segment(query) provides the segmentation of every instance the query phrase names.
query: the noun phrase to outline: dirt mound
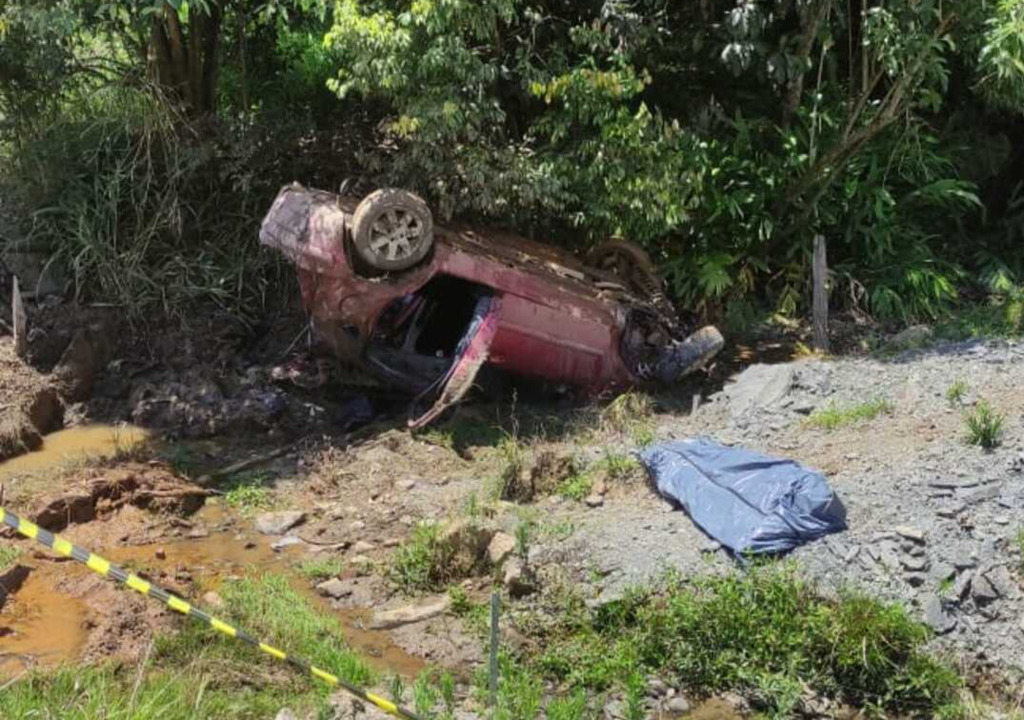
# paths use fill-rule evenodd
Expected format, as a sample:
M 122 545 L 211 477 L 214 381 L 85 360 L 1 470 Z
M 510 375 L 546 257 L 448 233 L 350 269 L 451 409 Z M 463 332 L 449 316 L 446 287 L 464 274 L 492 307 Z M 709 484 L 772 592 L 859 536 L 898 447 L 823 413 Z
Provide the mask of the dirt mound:
M 27 514 L 34 522 L 51 531 L 59 531 L 71 524 L 83 523 L 106 517 L 129 505 L 154 513 L 192 514 L 201 507 L 209 493 L 161 468 L 141 465 L 123 465 L 115 469 L 98 468 L 87 470 L 72 484 L 57 491 L 40 496 L 33 503 Z
M 0 343 L 0 423 L 0 461 L 36 448 L 42 443 L 42 435 L 60 428 L 63 422 L 63 408 L 56 390 L 49 380 L 15 356 L 12 338 L 1 338 Z
M 561 485 L 579 471 L 578 463 L 572 455 L 562 455 L 548 449 L 537 454 L 532 464 L 521 468 L 507 479 L 503 495 L 503 499 L 519 502 L 532 502 L 536 497 L 550 495 L 556 492 Z

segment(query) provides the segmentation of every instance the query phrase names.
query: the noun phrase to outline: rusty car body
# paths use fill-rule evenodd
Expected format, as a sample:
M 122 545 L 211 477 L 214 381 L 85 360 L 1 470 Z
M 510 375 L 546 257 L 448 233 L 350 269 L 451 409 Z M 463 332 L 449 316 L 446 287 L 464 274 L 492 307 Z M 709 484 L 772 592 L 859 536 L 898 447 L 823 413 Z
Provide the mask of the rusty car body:
M 466 393 L 484 362 L 510 372 L 598 391 L 657 380 L 669 382 L 705 364 L 721 346 L 721 335 L 709 327 L 683 341 L 671 307 L 660 293 L 660 282 L 639 250 L 620 241 L 588 264 L 568 254 L 508 232 L 480 232 L 458 224 L 436 228 L 424 202 L 405 191 L 384 190 L 361 200 L 291 184 L 282 189 L 261 226 L 261 242 L 282 252 L 297 268 L 303 303 L 320 338 L 342 359 L 358 365 L 386 383 L 423 397 L 433 393 L 433 407 L 409 421 L 414 427 L 427 423 Z M 614 266 L 624 258 L 631 262 L 625 271 Z

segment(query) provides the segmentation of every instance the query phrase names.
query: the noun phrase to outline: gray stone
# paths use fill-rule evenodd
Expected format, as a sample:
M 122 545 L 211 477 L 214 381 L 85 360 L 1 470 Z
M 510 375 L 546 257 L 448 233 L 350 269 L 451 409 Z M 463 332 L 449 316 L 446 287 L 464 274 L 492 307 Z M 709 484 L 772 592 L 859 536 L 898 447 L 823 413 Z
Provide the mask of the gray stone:
M 282 708 L 275 717 L 275 720 L 298 720 L 298 719 L 294 712 L 287 708 Z
M 940 583 L 952 580 L 956 575 L 956 570 L 951 564 L 940 562 L 933 566 L 930 574 L 935 581 Z
M 922 572 L 928 570 L 930 564 L 928 558 L 925 556 L 920 556 L 916 557 L 912 556 L 904 556 L 901 560 L 903 567 L 907 570 L 913 572 Z
M 588 507 L 595 508 L 603 506 L 604 502 L 604 497 L 601 495 L 592 493 L 585 498 L 584 502 Z
M 501 532 L 497 532 L 491 539 L 487 549 L 488 561 L 492 567 L 500 567 L 514 552 L 516 543 L 514 538 L 506 533 Z
M 973 599 L 980 605 L 986 604 L 996 600 L 1000 597 L 999 591 L 993 584 L 988 577 L 979 573 L 972 580 L 971 594 Z
M 1017 586 L 1016 582 L 1008 569 L 1005 565 L 999 565 L 986 573 L 985 576 L 989 581 L 1000 597 L 1004 597 L 1012 595 L 1016 590 Z
M 613 700 L 605 704 L 603 711 L 606 720 L 623 720 L 627 714 L 626 704 L 621 700 Z
M 434 618 L 448 611 L 451 605 L 451 598 L 446 594 L 395 608 L 375 611 L 368 627 L 374 630 L 386 630 Z
M 1000 496 L 1002 491 L 1000 485 L 989 485 L 965 494 L 963 500 L 966 505 L 972 505 L 994 499 Z
M 685 697 L 678 695 L 668 699 L 664 703 L 664 708 L 667 712 L 675 714 L 684 714 L 690 711 L 691 706 Z
M 299 538 L 292 535 L 288 535 L 276 541 L 271 545 L 271 549 L 276 552 L 280 552 L 288 547 L 303 544 L 303 541 Z
M 305 513 L 301 511 L 280 511 L 260 514 L 255 521 L 256 530 L 262 534 L 269 535 L 283 535 L 289 530 L 302 523 L 305 519 Z
M 340 599 L 351 595 L 353 591 L 350 584 L 338 578 L 333 578 L 317 585 L 315 590 L 322 595 L 336 599 Z
M 730 414 L 735 421 L 749 416 L 754 410 L 776 406 L 788 395 L 794 383 L 795 371 L 791 365 L 783 364 L 769 365 L 757 364 L 749 367 L 737 376 L 734 382 L 722 390 L 722 395 L 728 403 Z
M 971 588 L 973 576 L 973 573 L 969 572 L 964 572 L 958 576 L 954 584 L 953 591 L 953 597 L 959 600 L 964 599 L 967 595 Z
M 361 540 L 354 543 L 352 547 L 352 551 L 358 554 L 364 554 L 372 551 L 376 549 L 376 546 L 372 543 L 362 540 Z
M 925 599 L 922 606 L 924 618 L 924 622 L 938 634 L 944 634 L 953 630 L 956 625 L 956 620 L 945 608 L 942 599 L 937 594 L 932 594 Z
M 512 597 L 522 597 L 531 594 L 536 590 L 536 583 L 532 572 L 517 558 L 512 558 L 505 563 L 503 574 L 503 583 Z
M 902 525 L 895 528 L 896 533 L 902 537 L 913 541 L 917 543 L 925 543 L 925 533 L 921 529 L 907 525 Z
M 650 694 L 657 697 L 662 697 L 668 694 L 669 688 L 665 682 L 659 678 L 652 678 L 648 680 L 647 686 Z

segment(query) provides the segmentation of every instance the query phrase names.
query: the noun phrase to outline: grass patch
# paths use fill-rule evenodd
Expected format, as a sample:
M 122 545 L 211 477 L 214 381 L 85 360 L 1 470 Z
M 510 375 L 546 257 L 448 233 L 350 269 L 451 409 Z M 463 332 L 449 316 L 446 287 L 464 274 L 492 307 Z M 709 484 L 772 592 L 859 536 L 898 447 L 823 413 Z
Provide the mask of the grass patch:
M 396 550 L 387 569 L 388 579 L 401 591 L 408 594 L 444 589 L 453 578 L 452 558 L 453 552 L 451 546 L 444 538 L 441 526 L 435 523 L 420 523 L 415 528 L 411 537 Z
M 985 401 L 980 401 L 974 410 L 965 415 L 965 423 L 967 432 L 966 441 L 969 445 L 973 445 L 988 449 L 996 448 L 1001 442 L 1005 423 L 1005 415 L 996 411 Z
M 654 400 L 648 395 L 635 391 L 629 391 L 618 396 L 598 413 L 598 426 L 601 431 L 629 437 L 632 442 L 641 447 L 645 447 L 653 443 L 655 438 L 653 420 L 655 409 Z
M 0 572 L 3 572 L 12 566 L 22 553 L 21 547 L 13 544 L 7 544 L 0 545 Z
M 928 656 L 924 649 L 931 631 L 911 618 L 905 609 L 852 593 L 842 595 L 838 601 L 823 600 L 790 565 L 772 565 L 722 577 L 707 576 L 689 584 L 670 578 L 664 593 L 632 592 L 622 600 L 591 611 L 573 589 L 566 590 L 555 613 L 532 629 L 543 651 L 528 664 L 533 673 L 570 690 L 598 691 L 614 688 L 632 697 L 636 679 L 657 673 L 696 695 L 736 690 L 756 695 L 769 717 L 791 716 L 805 686 L 871 712 L 891 712 L 928 715 L 957 702 L 962 684 L 956 672 Z
M 969 389 L 968 385 L 965 380 L 958 379 L 951 384 L 947 389 L 945 395 L 948 402 L 954 405 L 958 404 L 962 401 Z
M 273 717 L 285 705 L 302 715 L 325 712 L 327 688 L 240 642 L 220 636 L 204 626 L 182 620 L 182 631 L 158 637 L 144 673 L 134 666 L 107 665 L 40 671 L 0 692 L 0 717 L 52 720 L 192 720 L 208 718 L 247 720 Z M 341 625 L 332 616 L 320 614 L 281 576 L 267 575 L 228 583 L 220 590 L 227 606 L 222 614 L 260 639 L 306 659 L 351 682 L 366 685 L 376 680 L 364 661 L 343 642 Z
M 845 407 L 840 407 L 834 404 L 822 410 L 814 412 L 807 420 L 808 426 L 826 430 L 832 430 L 873 420 L 883 414 L 890 414 L 893 409 L 892 405 L 885 399 L 878 398 L 867 402 Z
M 564 498 L 579 502 L 585 499 L 592 491 L 594 482 L 591 473 L 585 472 L 577 474 L 571 476 L 561 483 L 558 489 L 558 493 Z
M 228 505 L 239 509 L 245 512 L 250 512 L 270 509 L 276 504 L 271 489 L 267 486 L 273 477 L 271 473 L 261 472 L 237 478 L 225 492 L 224 498 Z
M 322 581 L 339 576 L 343 571 L 345 566 L 344 561 L 338 558 L 313 558 L 304 561 L 299 566 L 299 570 L 303 575 L 311 580 Z
M 945 339 L 961 341 L 976 338 L 1020 338 L 1024 333 L 1024 290 L 1012 288 L 1009 292 L 994 294 L 985 301 L 960 308 L 937 327 L 937 335 Z

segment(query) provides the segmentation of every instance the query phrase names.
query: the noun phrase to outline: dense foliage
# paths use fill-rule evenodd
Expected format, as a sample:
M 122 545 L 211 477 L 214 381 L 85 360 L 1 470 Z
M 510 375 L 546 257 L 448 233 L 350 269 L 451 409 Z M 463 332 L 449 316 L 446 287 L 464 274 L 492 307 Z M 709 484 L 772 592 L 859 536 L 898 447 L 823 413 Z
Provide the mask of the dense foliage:
M 819 233 L 828 242 L 835 305 L 886 319 L 936 318 L 963 295 L 1012 293 L 1024 268 L 1020 246 L 1024 219 L 1024 0 L 704 0 L 684 3 L 659 0 L 154 0 L 138 3 L 0 0 L 0 144 L 35 235 L 56 247 L 86 288 L 121 300 L 141 292 L 147 306 L 177 307 L 180 299 L 211 296 L 231 307 L 254 307 L 267 282 L 266 263 L 255 258 L 254 225 L 277 185 L 295 179 L 330 187 L 352 172 L 420 190 L 444 216 L 459 215 L 508 225 L 554 242 L 585 246 L 618 234 L 646 245 L 663 268 L 678 302 L 689 310 L 746 317 L 756 308 L 799 314 L 807 307 L 810 248 Z M 112 277 L 139 277 L 139 286 L 119 287 Z M 146 274 L 163 292 L 145 292 Z

